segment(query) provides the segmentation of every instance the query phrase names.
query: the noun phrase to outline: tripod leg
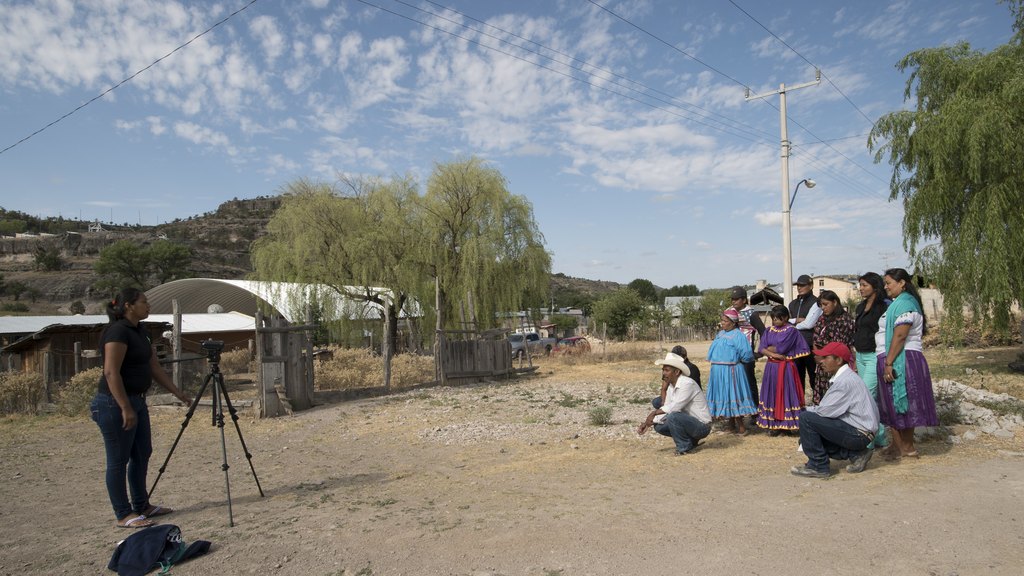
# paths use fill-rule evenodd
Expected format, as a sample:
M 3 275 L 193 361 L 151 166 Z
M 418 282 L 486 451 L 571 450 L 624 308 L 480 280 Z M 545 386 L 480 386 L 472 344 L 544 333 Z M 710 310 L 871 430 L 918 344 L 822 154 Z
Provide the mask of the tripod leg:
M 239 418 L 236 410 L 233 406 L 228 395 L 226 388 L 221 387 L 221 392 L 223 395 L 224 401 L 227 406 L 245 456 L 247 458 L 252 474 L 257 486 L 260 496 L 265 497 L 252 462 L 252 455 L 249 451 L 242 435 L 238 422 Z
M 214 425 L 219 428 L 222 447 L 222 468 L 225 478 L 226 499 L 227 499 L 229 515 L 229 526 L 233 528 L 233 511 L 230 488 L 230 483 L 228 471 L 230 467 L 227 462 L 224 426 L 224 419 L 223 406 L 221 402 L 221 396 L 223 393 L 223 376 L 218 372 L 214 372 L 214 390 L 213 417 Z
M 196 409 L 203 394 L 212 380 L 212 374 L 207 376 L 191 404 L 182 423 L 178 433 L 163 463 L 159 468 L 159 472 L 150 489 L 146 499 L 151 498 L 159 481 L 167 466 L 176 448 Z

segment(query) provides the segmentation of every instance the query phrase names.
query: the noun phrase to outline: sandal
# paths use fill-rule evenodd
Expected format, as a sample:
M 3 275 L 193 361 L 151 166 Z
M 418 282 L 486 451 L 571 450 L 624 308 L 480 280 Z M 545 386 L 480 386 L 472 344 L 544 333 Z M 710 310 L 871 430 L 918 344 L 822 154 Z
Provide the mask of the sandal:
M 154 505 L 150 505 L 149 507 L 142 515 L 148 518 L 156 517 L 170 514 L 174 512 L 174 510 L 166 507 L 158 506 Z
M 150 527 L 155 525 L 155 522 L 154 522 L 143 515 L 137 515 L 139 516 L 130 517 L 122 521 L 117 522 L 116 526 L 120 528 L 134 529 Z

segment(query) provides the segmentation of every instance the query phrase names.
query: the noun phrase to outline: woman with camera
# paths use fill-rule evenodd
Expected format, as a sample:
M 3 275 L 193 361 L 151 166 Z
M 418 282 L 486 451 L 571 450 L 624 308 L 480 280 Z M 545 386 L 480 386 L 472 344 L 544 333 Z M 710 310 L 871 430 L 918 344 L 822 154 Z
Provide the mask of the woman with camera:
M 99 381 L 97 394 L 91 403 L 91 414 L 103 437 L 106 455 L 106 486 L 119 528 L 142 528 L 155 525 L 150 518 L 171 513 L 171 509 L 150 504 L 146 487 L 148 463 L 152 450 L 150 421 L 145 396 L 154 379 L 170 393 L 186 404 L 191 402 L 175 385 L 159 365 L 147 332 L 139 323 L 149 316 L 149 305 L 144 292 L 134 288 L 127 288 L 120 291 L 106 308 L 110 322 L 101 335 L 100 341 L 103 360 L 103 373 Z

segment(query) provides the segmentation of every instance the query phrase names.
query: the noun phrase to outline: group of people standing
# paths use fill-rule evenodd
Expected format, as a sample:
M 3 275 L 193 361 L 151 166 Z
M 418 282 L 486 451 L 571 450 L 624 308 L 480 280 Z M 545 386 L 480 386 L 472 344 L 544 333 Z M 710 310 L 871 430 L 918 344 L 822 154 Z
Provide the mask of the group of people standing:
M 657 432 L 674 437 L 678 453 L 687 453 L 709 432 L 713 420 L 720 420 L 728 431 L 741 436 L 748 434 L 747 417 L 770 434 L 799 433 L 808 464 L 791 470 L 799 476 L 828 477 L 828 458 L 851 459 L 850 471 L 861 472 L 876 448 L 884 448 L 887 458 L 918 457 L 913 435 L 916 427 L 939 425 L 929 371 L 921 342 L 927 328 L 920 294 L 906 270 L 894 267 L 881 275 L 870 271 L 859 278 L 860 302 L 851 316 L 836 293 L 825 289 L 813 296 L 811 278 L 804 274 L 796 280 L 797 295 L 787 306 L 775 305 L 769 312 L 770 322 L 767 326 L 749 305 L 746 291 L 738 286 L 731 291 L 732 305 L 721 313 L 719 330 L 706 356 L 711 366 L 705 395 L 697 384 L 678 384 L 691 374 L 684 354 L 670 354 L 655 364 L 663 366 L 663 390 L 640 433 L 653 424 Z M 766 359 L 760 390 L 756 383 L 755 362 L 760 356 Z M 686 412 L 687 426 L 673 426 L 678 411 Z

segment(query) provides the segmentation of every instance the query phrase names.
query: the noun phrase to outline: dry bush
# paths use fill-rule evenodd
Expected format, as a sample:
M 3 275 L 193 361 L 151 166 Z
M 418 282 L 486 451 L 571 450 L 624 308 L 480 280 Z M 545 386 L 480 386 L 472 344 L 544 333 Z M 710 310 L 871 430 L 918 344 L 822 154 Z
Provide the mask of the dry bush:
M 415 354 L 400 354 L 392 358 L 392 367 L 391 384 L 393 388 L 406 388 L 433 381 L 435 377 L 434 357 Z
M 379 387 L 383 385 L 383 358 L 374 354 L 366 349 L 349 349 L 332 346 L 330 350 L 330 359 L 324 361 L 315 368 L 316 388 L 320 390 L 340 390 Z M 405 388 L 434 380 L 434 365 L 432 357 L 409 354 L 401 354 L 393 357 L 391 384 L 392 388 Z
M 222 372 L 226 374 L 245 374 L 255 372 L 254 359 L 248 349 L 242 348 L 221 353 L 219 366 Z
M 17 413 L 32 414 L 38 413 L 40 403 L 45 400 L 45 388 L 42 378 L 39 374 L 4 372 L 0 374 L 0 414 L 13 414 Z
M 69 383 L 59 391 L 57 399 L 57 409 L 59 413 L 69 416 L 75 416 L 88 414 L 92 399 L 96 396 L 98 382 L 102 374 L 102 367 L 96 367 L 78 373 L 70 379 Z
M 655 341 L 635 341 L 617 342 L 611 341 L 603 342 L 588 338 L 590 345 L 590 352 L 558 355 L 547 357 L 534 357 L 535 363 L 541 361 L 548 363 L 552 362 L 569 366 L 644 360 L 648 360 L 664 353 L 661 344 Z

